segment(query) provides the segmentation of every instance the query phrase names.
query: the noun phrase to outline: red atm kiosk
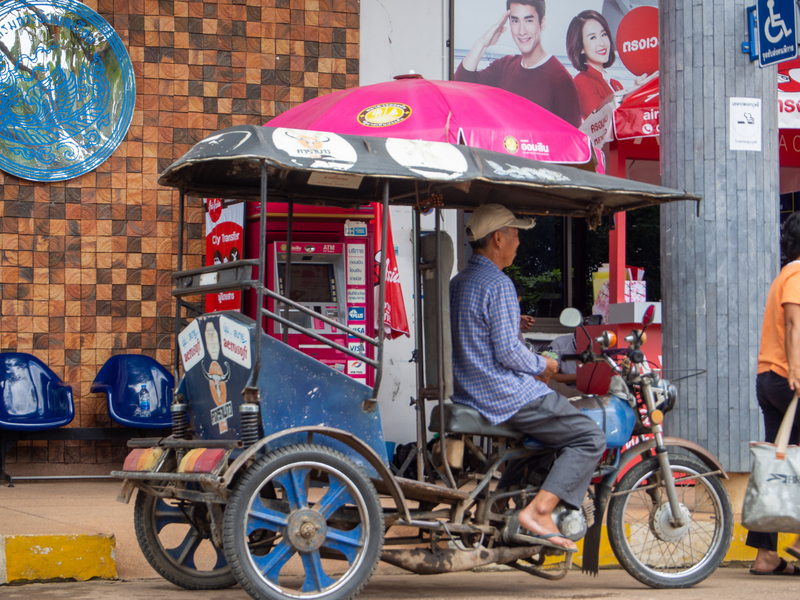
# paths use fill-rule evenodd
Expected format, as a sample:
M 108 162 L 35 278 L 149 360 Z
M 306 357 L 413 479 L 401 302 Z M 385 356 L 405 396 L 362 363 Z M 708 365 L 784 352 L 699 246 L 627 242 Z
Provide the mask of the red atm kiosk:
M 291 287 L 288 298 L 320 314 L 338 321 L 357 331 L 370 335 L 374 334 L 375 287 L 373 212 L 370 207 L 351 210 L 294 205 L 291 249 Z M 287 256 L 290 250 L 287 241 L 287 204 L 269 203 L 267 223 L 267 262 L 266 285 L 270 289 L 285 296 Z M 374 386 L 374 372 L 366 364 L 288 327 L 288 343 L 293 347 L 370 386 Z M 364 352 L 365 344 L 356 338 L 351 338 L 323 322 L 295 310 L 285 312 L 288 319 L 353 350 Z M 259 251 L 258 216 L 256 211 L 247 213 L 245 228 L 245 258 L 257 257 Z M 255 315 L 256 294 L 252 293 L 244 297 L 243 312 L 251 317 Z M 267 333 L 277 338 L 283 337 L 283 325 L 270 319 Z M 284 313 L 285 309 L 268 297 L 267 310 Z M 368 358 L 374 358 L 374 347 L 366 348 Z

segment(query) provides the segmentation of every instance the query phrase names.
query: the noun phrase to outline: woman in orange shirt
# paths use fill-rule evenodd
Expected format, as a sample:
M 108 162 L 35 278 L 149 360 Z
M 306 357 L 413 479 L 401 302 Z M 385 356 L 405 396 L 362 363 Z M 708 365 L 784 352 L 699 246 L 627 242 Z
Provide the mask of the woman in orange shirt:
M 773 444 L 785 413 L 795 393 L 800 393 L 800 211 L 791 215 L 784 224 L 781 240 L 782 253 L 790 262 L 784 266 L 770 287 L 763 321 L 761 343 L 758 361 L 756 387 L 757 397 L 764 419 L 766 441 Z M 751 573 L 759 575 L 800 575 L 800 570 L 779 557 L 777 551 L 778 533 L 748 532 L 746 544 L 757 549 L 757 555 Z M 800 410 L 788 442 L 795 446 L 800 438 Z M 786 552 L 796 558 L 800 558 L 800 535 Z

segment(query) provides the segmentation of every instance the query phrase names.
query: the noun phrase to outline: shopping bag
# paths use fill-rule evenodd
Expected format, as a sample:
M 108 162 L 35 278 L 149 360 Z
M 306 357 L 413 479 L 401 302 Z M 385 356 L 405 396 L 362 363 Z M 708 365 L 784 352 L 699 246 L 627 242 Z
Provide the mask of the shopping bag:
M 798 398 L 796 393 L 785 415 L 778 433 L 775 444 L 760 442 L 750 442 L 750 450 L 754 457 L 754 462 L 747 488 L 743 506 L 742 523 L 745 528 L 752 531 L 793 533 L 800 534 L 800 447 L 787 445 L 794 422 Z

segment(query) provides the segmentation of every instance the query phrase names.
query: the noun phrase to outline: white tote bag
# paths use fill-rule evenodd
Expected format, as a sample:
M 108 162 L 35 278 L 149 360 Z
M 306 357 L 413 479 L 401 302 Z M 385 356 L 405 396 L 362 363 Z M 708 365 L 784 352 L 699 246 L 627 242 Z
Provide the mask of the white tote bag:
M 742 524 L 749 531 L 768 532 L 800 533 L 800 446 L 787 446 L 794 422 L 798 399 L 796 393 L 782 421 L 775 444 L 760 442 L 750 442 L 750 450 L 754 457 L 754 462 L 747 488 L 743 507 Z

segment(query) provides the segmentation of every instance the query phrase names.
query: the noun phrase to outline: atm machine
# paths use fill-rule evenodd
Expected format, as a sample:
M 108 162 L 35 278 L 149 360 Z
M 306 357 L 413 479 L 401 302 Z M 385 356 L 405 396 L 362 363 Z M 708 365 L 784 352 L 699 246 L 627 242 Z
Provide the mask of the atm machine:
M 338 211 L 326 206 L 324 214 L 317 207 L 296 205 L 294 210 L 291 252 L 291 270 L 289 298 L 321 315 L 334 319 L 365 335 L 374 335 L 375 285 L 373 215 L 371 208 Z M 286 211 L 285 204 L 271 203 L 268 207 L 267 236 L 267 263 L 266 286 L 276 292 L 286 296 L 286 267 L 288 252 Z M 367 367 L 366 363 L 351 357 L 289 327 L 287 335 L 289 345 L 370 386 L 374 385 L 374 370 Z M 374 349 L 319 320 L 284 306 L 267 297 L 267 308 L 333 341 L 358 352 L 366 351 L 369 358 L 374 358 Z M 259 240 L 258 232 L 259 220 L 248 215 L 245 239 L 245 257 L 257 257 Z M 267 333 L 279 339 L 283 337 L 283 325 L 269 319 Z M 244 314 L 254 315 L 255 293 L 244 298 Z

